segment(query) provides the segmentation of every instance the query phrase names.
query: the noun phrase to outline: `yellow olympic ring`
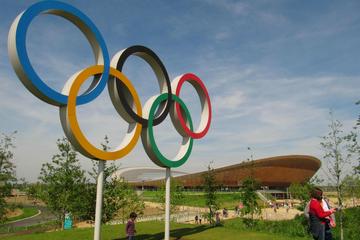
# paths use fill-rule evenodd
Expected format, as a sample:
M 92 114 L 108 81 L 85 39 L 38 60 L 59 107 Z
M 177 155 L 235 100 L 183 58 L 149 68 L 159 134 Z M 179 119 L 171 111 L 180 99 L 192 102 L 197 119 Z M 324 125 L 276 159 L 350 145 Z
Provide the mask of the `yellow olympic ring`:
M 61 106 L 60 111 L 61 122 L 65 133 L 72 143 L 75 143 L 75 147 L 84 155 L 94 159 L 109 160 L 113 160 L 118 159 L 128 154 L 135 146 L 141 133 L 142 125 L 136 122 L 129 122 L 128 132 L 120 145 L 115 151 L 111 152 L 104 151 L 97 148 L 90 143 L 84 135 L 81 130 L 78 123 L 76 113 L 76 103 L 77 95 L 81 86 L 91 75 L 102 74 L 104 70 L 104 66 L 100 65 L 96 65 L 87 68 L 76 75 L 71 85 L 68 95 L 68 101 L 67 105 Z M 139 97 L 134 87 L 124 74 L 114 68 L 110 67 L 110 75 L 113 76 L 120 81 L 126 86 L 133 99 L 138 116 L 142 116 L 142 109 Z

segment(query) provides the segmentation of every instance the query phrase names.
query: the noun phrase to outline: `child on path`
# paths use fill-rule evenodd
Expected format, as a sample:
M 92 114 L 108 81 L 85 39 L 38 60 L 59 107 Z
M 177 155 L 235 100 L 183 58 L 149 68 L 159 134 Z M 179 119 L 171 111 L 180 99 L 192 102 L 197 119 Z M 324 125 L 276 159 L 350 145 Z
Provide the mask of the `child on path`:
M 136 234 L 135 225 L 135 219 L 137 218 L 137 214 L 135 212 L 131 212 L 130 214 L 130 218 L 127 223 L 126 226 L 126 231 L 127 239 L 130 240 L 134 240 L 135 238 L 135 232 Z

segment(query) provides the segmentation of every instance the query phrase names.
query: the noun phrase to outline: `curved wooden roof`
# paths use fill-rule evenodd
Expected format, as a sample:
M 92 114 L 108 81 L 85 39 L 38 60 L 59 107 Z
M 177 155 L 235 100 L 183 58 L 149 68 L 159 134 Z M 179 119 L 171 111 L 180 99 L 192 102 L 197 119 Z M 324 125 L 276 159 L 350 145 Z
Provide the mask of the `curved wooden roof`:
M 229 187 L 236 187 L 241 186 L 242 180 L 248 176 L 252 175 L 260 182 L 262 186 L 281 187 L 286 187 L 295 182 L 299 183 L 304 182 L 311 178 L 321 166 L 321 161 L 314 157 L 306 155 L 288 155 L 286 156 L 280 156 L 261 159 L 219 168 L 215 169 L 215 174 L 218 184 Z M 175 177 L 175 179 L 185 187 L 195 187 L 203 185 L 203 175 L 206 171 Z M 154 181 L 140 182 L 134 185 L 145 186 L 159 186 L 162 180 L 156 180 Z

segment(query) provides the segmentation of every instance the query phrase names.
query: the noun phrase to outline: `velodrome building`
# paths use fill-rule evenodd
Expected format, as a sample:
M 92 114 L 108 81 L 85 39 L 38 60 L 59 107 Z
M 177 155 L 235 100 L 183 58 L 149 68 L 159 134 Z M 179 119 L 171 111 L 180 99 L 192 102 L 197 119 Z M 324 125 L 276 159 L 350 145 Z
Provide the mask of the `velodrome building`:
M 243 181 L 246 177 L 251 175 L 260 182 L 261 186 L 270 189 L 285 189 L 290 186 L 291 183 L 301 183 L 310 179 L 318 170 L 321 166 L 321 161 L 313 156 L 303 155 L 288 155 L 286 156 L 279 156 L 243 162 L 239 164 L 232 165 L 214 169 L 216 180 L 218 184 L 225 188 L 233 189 L 241 187 Z M 129 169 L 123 169 L 115 174 L 122 177 L 137 187 L 142 188 L 156 188 L 160 186 L 164 178 L 165 173 L 164 169 L 148 168 L 133 168 Z M 181 172 L 172 171 L 174 178 L 179 183 L 186 188 L 197 188 L 202 186 L 204 182 L 204 178 L 203 176 L 206 171 L 189 174 L 185 174 Z M 150 175 L 157 173 L 162 175 L 161 179 L 151 179 Z M 141 179 L 141 175 L 147 174 L 148 172 L 148 177 Z

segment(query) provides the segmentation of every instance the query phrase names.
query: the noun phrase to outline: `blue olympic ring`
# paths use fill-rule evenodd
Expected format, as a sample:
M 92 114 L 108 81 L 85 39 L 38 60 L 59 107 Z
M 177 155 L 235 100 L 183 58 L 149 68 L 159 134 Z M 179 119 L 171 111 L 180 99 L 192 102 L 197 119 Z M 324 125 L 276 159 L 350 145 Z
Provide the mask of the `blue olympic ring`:
M 36 3 L 23 12 L 18 18 L 18 25 L 16 29 L 15 38 L 17 55 L 22 69 L 15 69 L 18 71 L 23 71 L 19 73 L 26 76 L 31 80 L 24 83 L 29 90 L 37 95 L 40 95 L 42 100 L 57 106 L 66 105 L 69 97 L 54 90 L 44 83 L 35 71 L 32 66 L 29 59 L 26 48 L 26 36 L 27 30 L 32 20 L 39 14 L 48 12 L 52 14 L 59 15 L 67 19 L 79 27 L 88 39 L 93 48 L 95 54 L 98 54 L 98 65 L 104 65 L 104 72 L 94 87 L 77 98 L 77 104 L 84 104 L 91 101 L 101 94 L 107 83 L 109 75 L 110 60 L 107 48 L 104 40 L 100 32 L 92 21 L 83 13 L 72 6 L 65 3 L 54 1 L 45 1 Z M 100 51 L 97 53 L 97 47 Z

